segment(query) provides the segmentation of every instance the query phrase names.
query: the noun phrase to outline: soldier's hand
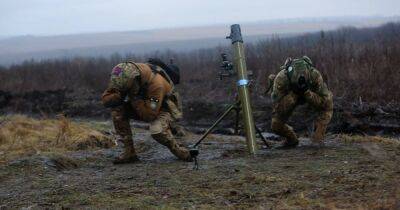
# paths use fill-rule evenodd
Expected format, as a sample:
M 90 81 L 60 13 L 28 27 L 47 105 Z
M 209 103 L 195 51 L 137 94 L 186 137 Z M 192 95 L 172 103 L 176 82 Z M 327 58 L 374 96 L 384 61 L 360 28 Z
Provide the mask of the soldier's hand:
M 268 76 L 267 80 L 267 84 L 265 94 L 271 93 L 273 88 L 275 77 L 276 79 L 276 75 L 274 74 L 272 74 Z
M 310 90 L 306 90 L 304 93 L 304 98 L 307 100 L 311 99 L 314 93 Z
M 300 86 L 294 86 L 293 88 L 292 86 L 292 91 L 296 94 L 300 96 L 304 96 L 307 91 L 310 91 L 308 86 L 298 87 Z
M 307 82 L 304 77 L 300 77 L 298 81 L 298 85 L 297 85 L 299 90 L 304 93 L 309 89 L 309 86 Z
M 102 101 L 103 105 L 107 108 L 113 108 L 119 106 L 123 104 L 123 99 L 120 92 L 114 89 L 108 89 L 110 90 L 106 90 L 102 97 Z

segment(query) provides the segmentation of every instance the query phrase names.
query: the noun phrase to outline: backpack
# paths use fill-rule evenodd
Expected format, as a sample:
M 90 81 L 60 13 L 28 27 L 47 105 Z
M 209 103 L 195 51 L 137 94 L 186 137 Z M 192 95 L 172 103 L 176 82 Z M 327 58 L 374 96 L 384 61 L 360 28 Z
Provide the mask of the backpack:
M 149 64 L 154 73 L 157 73 L 163 76 L 168 81 L 172 81 L 173 84 L 176 85 L 180 83 L 180 71 L 179 67 L 173 64 L 168 65 L 164 63 L 164 62 L 157 58 L 152 58 L 148 59 L 148 61 Z M 156 67 L 158 66 L 161 67 L 163 71 L 162 71 Z

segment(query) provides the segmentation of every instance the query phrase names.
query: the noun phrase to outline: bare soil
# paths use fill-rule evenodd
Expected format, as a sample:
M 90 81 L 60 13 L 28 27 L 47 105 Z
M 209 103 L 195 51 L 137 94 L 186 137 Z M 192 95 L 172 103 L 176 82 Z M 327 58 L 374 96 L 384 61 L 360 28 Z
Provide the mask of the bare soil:
M 400 148 L 398 140 L 378 137 L 336 135 L 328 134 L 325 147 L 320 148 L 312 147 L 307 138 L 302 138 L 300 146 L 294 150 L 260 149 L 256 157 L 249 157 L 246 151 L 244 138 L 239 136 L 212 135 L 201 145 L 199 158 L 200 170 L 193 170 L 193 162 L 183 162 L 178 160 L 165 148 L 154 141 L 144 129 L 136 129 L 135 142 L 141 160 L 138 164 L 115 165 L 111 163 L 113 157 L 118 154 L 121 148 L 69 152 L 64 154 L 52 153 L 41 153 L 16 159 L 0 166 L 0 209 L 17 208 L 43 209 L 80 208 L 130 208 L 134 209 L 153 208 L 250 208 L 275 209 L 400 209 Z M 192 134 L 180 142 L 185 145 L 192 144 L 200 136 Z M 271 142 L 275 147 L 281 142 Z M 100 129 L 107 130 L 107 125 Z

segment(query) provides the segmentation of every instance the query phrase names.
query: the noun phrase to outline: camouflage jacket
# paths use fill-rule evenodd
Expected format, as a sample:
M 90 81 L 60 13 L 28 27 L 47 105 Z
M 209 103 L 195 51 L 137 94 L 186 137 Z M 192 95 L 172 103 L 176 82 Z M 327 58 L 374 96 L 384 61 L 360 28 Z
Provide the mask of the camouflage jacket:
M 156 119 L 161 111 L 171 112 L 175 118 L 174 114 L 177 115 L 177 106 L 168 99 L 173 93 L 173 84 L 171 84 L 161 75 L 153 72 L 149 65 L 144 63 L 140 63 L 126 62 L 127 63 L 122 63 L 113 68 L 111 75 L 111 79 L 108 87 L 104 92 L 102 96 L 102 102 L 107 107 L 112 107 L 121 103 L 127 98 L 130 104 L 134 110 L 139 119 L 148 122 L 150 122 Z
M 291 92 L 295 92 L 292 87 L 290 81 L 289 82 L 288 72 L 286 69 L 282 69 L 276 76 L 273 83 L 272 87 L 272 91 L 271 95 L 273 102 L 277 102 L 286 95 L 290 93 Z M 309 91 L 313 92 L 320 96 L 321 97 L 327 97 L 331 94 L 323 80 L 322 76 L 318 70 L 312 67 L 310 70 L 310 78 L 308 82 L 309 86 Z

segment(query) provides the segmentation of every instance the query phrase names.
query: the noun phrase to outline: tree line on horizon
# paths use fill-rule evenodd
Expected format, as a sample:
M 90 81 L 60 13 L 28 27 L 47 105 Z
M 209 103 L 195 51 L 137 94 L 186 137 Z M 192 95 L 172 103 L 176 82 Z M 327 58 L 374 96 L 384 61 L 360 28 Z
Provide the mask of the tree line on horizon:
M 400 73 L 398 69 L 400 65 L 400 23 L 389 23 L 379 27 L 358 29 L 351 27 L 347 27 L 332 31 L 323 31 L 316 33 L 309 33 L 293 37 L 282 38 L 275 36 L 256 43 L 246 44 L 245 49 L 248 69 L 253 71 L 252 93 L 256 101 L 261 101 L 268 97 L 264 93 L 268 74 L 277 73 L 287 57 L 299 57 L 306 55 L 312 59 L 317 69 L 321 71 L 329 87 L 333 91 L 335 98 L 351 101 L 357 101 L 361 99 L 368 102 L 382 103 L 397 102 L 400 95 Z M 123 55 L 115 54 L 109 57 L 78 57 L 70 59 L 57 59 L 37 61 L 32 60 L 8 67 L 0 67 L 0 90 L 16 93 L 35 91 L 58 90 L 63 89 L 86 94 L 100 94 L 106 88 L 110 72 L 114 65 L 126 60 L 144 62 L 150 57 L 158 57 L 167 62 L 171 59 L 181 68 L 181 83 L 179 87 L 185 100 L 206 100 L 212 102 L 222 102 L 235 96 L 234 78 L 218 79 L 218 73 L 221 60 L 219 55 L 224 52 L 230 55 L 230 48 L 220 46 L 214 48 L 193 50 L 188 52 L 159 51 L 144 55 L 137 55 L 133 54 Z

